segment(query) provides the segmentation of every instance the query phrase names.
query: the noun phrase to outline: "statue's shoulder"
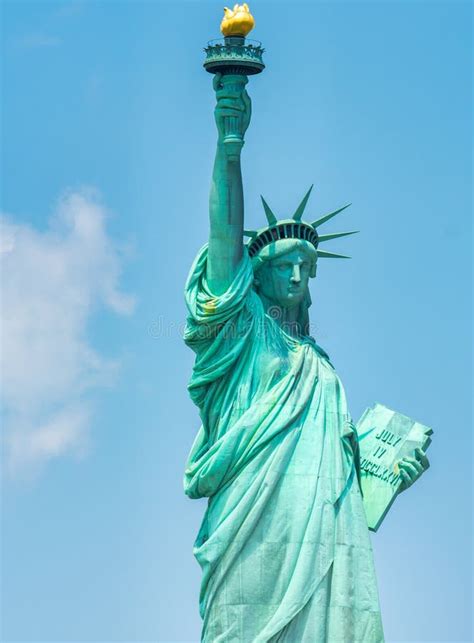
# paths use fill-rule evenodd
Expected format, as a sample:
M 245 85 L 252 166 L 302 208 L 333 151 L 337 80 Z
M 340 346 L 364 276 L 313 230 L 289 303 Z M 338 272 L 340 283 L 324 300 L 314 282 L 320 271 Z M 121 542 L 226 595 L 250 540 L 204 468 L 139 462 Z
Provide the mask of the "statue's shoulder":
M 320 346 L 312 336 L 308 336 L 305 338 L 305 342 L 310 343 L 317 355 L 324 360 L 333 368 L 334 367 L 327 352 Z

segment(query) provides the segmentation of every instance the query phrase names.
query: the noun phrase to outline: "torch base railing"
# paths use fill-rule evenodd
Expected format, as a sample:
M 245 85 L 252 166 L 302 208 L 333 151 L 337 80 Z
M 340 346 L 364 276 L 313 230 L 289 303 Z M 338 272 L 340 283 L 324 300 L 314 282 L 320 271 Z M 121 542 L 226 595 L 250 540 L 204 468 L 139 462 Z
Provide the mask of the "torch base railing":
M 248 40 L 241 36 L 229 36 L 223 39 L 210 41 L 204 50 L 206 54 L 206 58 L 203 64 L 204 68 L 210 73 L 234 74 L 239 75 L 254 75 L 262 72 L 265 67 L 262 57 L 264 50 L 260 42 L 256 41 Z

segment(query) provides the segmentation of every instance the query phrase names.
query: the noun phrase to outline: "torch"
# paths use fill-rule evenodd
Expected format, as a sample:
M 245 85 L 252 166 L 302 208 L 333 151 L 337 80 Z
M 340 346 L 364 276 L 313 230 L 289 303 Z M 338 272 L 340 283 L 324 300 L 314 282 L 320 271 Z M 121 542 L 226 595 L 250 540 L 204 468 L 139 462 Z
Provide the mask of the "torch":
M 249 32 L 253 29 L 255 22 L 247 4 L 241 5 L 236 4 L 232 10 L 225 7 L 224 12 L 224 17 L 221 23 L 221 31 L 225 38 L 210 41 L 205 49 L 206 58 L 203 64 L 206 71 L 213 74 L 222 73 L 221 83 L 229 92 L 241 94 L 244 90 L 249 75 L 254 75 L 262 72 L 265 67 L 262 58 L 264 50 L 260 42 L 246 39 Z M 243 145 L 243 140 L 239 131 L 237 117 L 229 116 L 224 119 L 225 128 L 224 143 L 228 147 L 231 158 L 234 147 L 237 155 Z

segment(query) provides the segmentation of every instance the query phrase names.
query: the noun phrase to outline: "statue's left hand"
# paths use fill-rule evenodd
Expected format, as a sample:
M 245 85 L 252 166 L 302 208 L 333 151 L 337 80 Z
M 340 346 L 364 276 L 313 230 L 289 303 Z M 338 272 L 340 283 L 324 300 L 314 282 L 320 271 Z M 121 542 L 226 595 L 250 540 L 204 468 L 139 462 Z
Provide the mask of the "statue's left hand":
M 413 484 L 430 466 L 429 460 L 424 452 L 420 447 L 415 450 L 415 457 L 406 457 L 398 462 L 399 473 L 402 480 L 402 484 L 400 488 L 400 492 L 405 490 Z

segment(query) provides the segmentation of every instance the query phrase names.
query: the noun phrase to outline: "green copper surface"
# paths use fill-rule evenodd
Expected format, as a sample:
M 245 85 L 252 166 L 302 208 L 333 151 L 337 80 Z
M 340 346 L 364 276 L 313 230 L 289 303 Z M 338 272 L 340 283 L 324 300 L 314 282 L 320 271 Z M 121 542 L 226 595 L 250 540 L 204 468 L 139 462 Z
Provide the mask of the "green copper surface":
M 263 60 L 264 49 L 259 42 L 246 39 L 243 37 L 233 36 L 209 42 L 205 49 L 206 57 L 203 65 L 206 70 L 211 73 L 224 73 L 254 75 L 262 72 L 265 67 Z
M 217 100 L 215 114 L 218 136 L 209 203 L 210 226 L 208 243 L 200 250 L 190 271 L 185 290 L 188 316 L 184 339 L 196 356 L 188 393 L 199 409 L 202 424 L 190 453 L 185 472 L 184 489 L 189 498 L 208 498 L 207 509 L 193 550 L 203 572 L 200 600 L 203 621 L 202 640 L 206 643 L 295 643 L 352 642 L 380 643 L 383 637 L 371 543 L 360 485 L 359 442 L 347 405 L 344 389 L 328 356 L 309 334 L 310 278 L 315 276 L 319 258 L 342 256 L 318 249 L 317 232 L 302 220 L 309 192 L 285 226 L 285 238 L 277 237 L 277 227 L 283 225 L 263 200 L 269 226 L 262 231 L 275 237 L 251 253 L 244 243 L 244 206 L 240 156 L 251 117 L 251 102 L 246 90 L 246 77 L 216 75 L 213 82 Z M 405 461 L 404 485 L 412 483 L 428 465 L 424 462 Z M 314 225 L 321 225 L 344 209 L 340 209 L 317 220 Z M 251 245 L 263 233 L 245 230 Z M 324 234 L 325 241 L 348 233 Z

